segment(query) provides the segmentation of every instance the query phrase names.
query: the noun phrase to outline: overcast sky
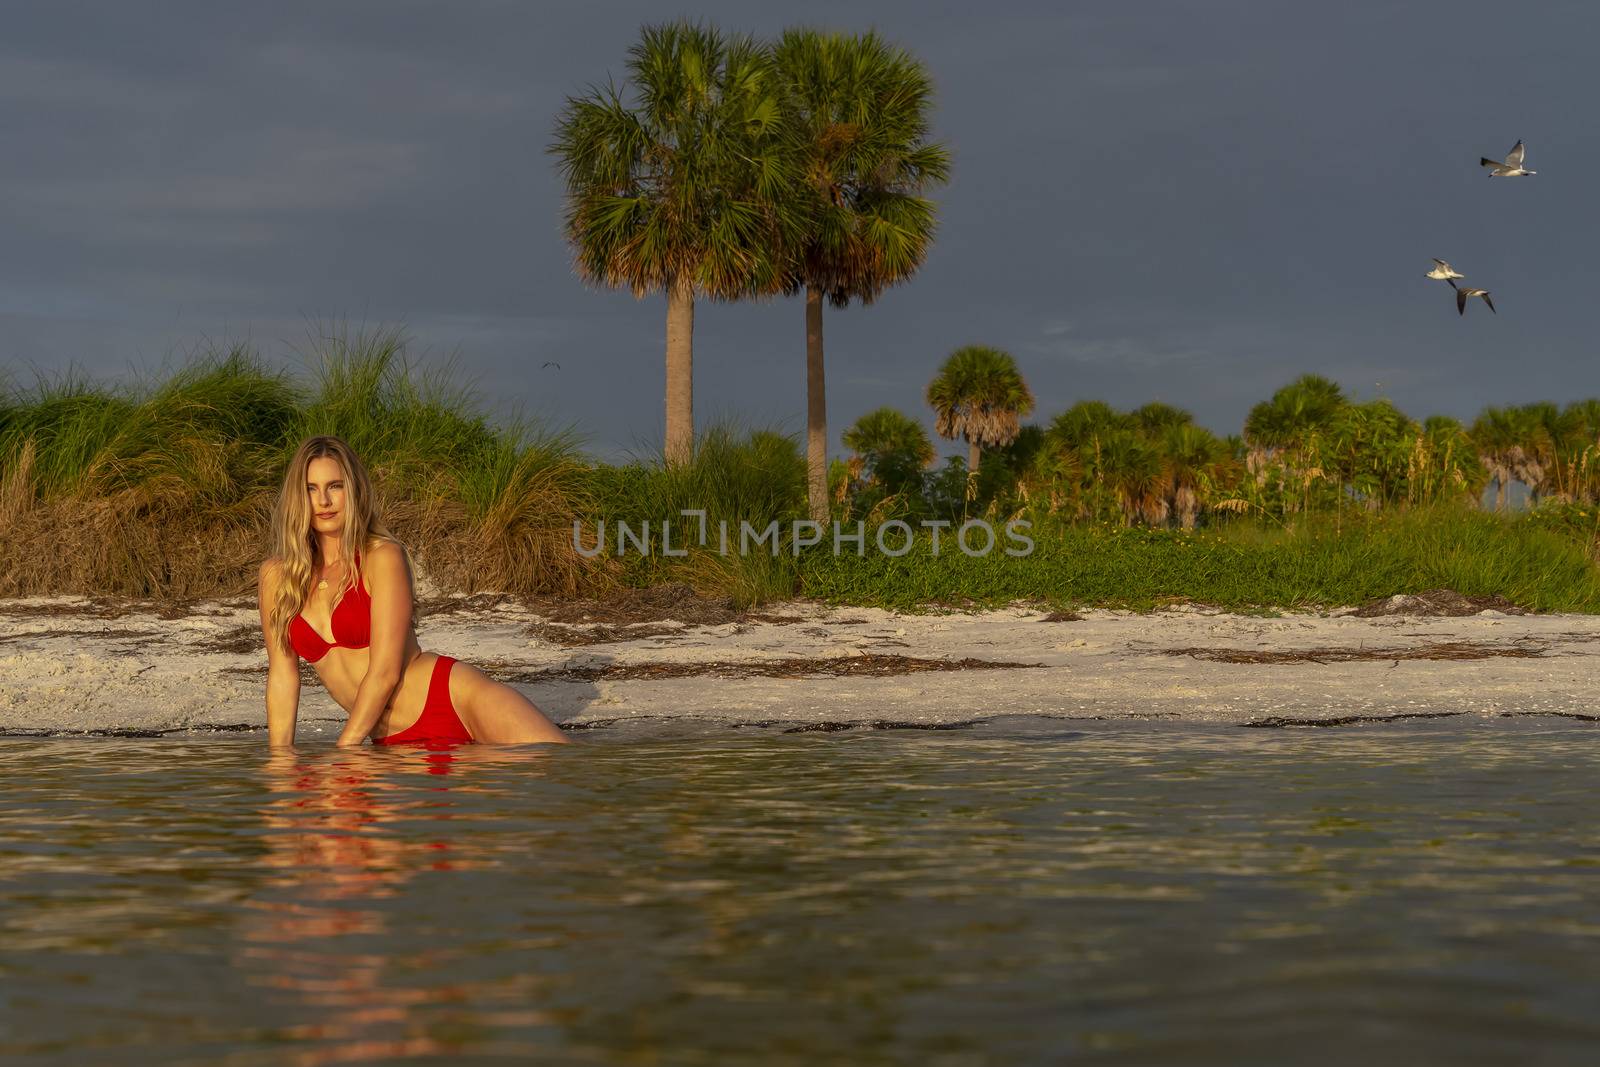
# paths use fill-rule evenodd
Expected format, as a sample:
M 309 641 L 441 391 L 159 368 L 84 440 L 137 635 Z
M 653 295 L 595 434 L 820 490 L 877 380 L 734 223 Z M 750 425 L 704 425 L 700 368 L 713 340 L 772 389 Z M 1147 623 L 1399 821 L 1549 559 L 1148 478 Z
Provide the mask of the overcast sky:
M 270 360 L 292 366 L 313 322 L 404 325 L 422 362 L 455 357 L 491 412 L 519 410 L 576 428 L 599 457 L 660 445 L 665 301 L 584 287 L 560 235 L 561 190 L 546 148 L 564 96 L 616 75 L 641 24 L 686 13 L 730 30 L 769 34 L 799 21 L 840 31 L 875 28 L 924 59 L 938 86 L 934 132 L 954 153 L 953 182 L 938 193 L 940 233 L 922 272 L 869 308 L 827 312 L 830 445 L 855 417 L 887 403 L 932 422 L 921 393 L 938 364 L 954 347 L 977 342 L 1010 350 L 1033 388 L 1040 423 L 1084 397 L 1129 407 L 1157 399 L 1184 406 L 1217 433 L 1238 432 L 1249 407 L 1304 371 L 1332 376 L 1357 400 L 1387 395 L 1410 414 L 1472 417 L 1485 405 L 1600 395 L 1593 337 L 1592 198 L 1600 164 L 1592 107 L 1600 97 L 1600 5 L 1589 3 L 1196 2 L 695 4 L 490 2 L 0 2 L 0 379 L 77 366 L 101 378 L 172 363 L 197 344 L 251 339 Z M 696 309 L 696 417 L 804 430 L 804 307 L 798 299 Z M 1459 318 L 1448 286 L 1422 276 L 1438 255 L 1494 294 L 1498 316 L 1476 301 Z M 1521 137 L 1535 178 L 1489 179 L 1477 158 L 1501 156 Z

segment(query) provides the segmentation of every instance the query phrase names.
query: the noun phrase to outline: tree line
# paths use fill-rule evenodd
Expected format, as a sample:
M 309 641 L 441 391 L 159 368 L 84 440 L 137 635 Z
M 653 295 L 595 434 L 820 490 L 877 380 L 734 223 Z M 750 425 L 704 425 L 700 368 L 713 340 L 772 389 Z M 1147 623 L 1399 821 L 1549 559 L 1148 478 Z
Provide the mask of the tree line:
M 1012 513 L 1027 509 L 1065 519 L 1192 529 L 1206 513 L 1245 513 L 1280 520 L 1297 513 L 1482 501 L 1493 485 L 1495 511 L 1506 510 L 1510 485 L 1522 482 L 1534 504 L 1547 500 L 1600 505 L 1600 399 L 1486 408 L 1469 424 L 1443 415 L 1415 421 L 1386 399 L 1352 402 L 1331 379 L 1306 373 L 1251 409 L 1240 434 L 1220 436 L 1195 423 L 1190 412 L 1158 401 L 1124 412 L 1098 400 L 1080 401 L 1042 425 L 1021 422 L 1034 409 L 1031 392 L 1011 356 L 997 349 L 969 345 L 950 356 L 925 391 L 939 435 L 968 443 L 968 455 L 934 471 L 935 448 L 921 422 L 888 406 L 863 415 L 841 437 L 852 458 L 837 465 L 831 482 L 835 506 L 853 515 Z

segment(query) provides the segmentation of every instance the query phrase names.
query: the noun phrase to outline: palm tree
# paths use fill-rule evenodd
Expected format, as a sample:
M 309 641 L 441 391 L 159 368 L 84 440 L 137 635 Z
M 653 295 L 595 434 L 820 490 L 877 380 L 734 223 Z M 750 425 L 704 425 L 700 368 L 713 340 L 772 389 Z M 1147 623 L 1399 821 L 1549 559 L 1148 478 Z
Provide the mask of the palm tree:
M 1570 431 L 1590 445 L 1600 441 L 1600 398 L 1588 398 L 1583 400 L 1570 402 L 1562 413 L 1562 417 L 1569 424 Z
M 1270 400 L 1255 405 L 1247 416 L 1243 435 L 1249 447 L 1245 465 L 1260 486 L 1266 480 L 1269 460 L 1275 456 L 1293 456 L 1284 462 L 1285 475 L 1302 474 L 1318 467 L 1315 454 L 1334 417 L 1346 403 L 1340 387 L 1330 380 L 1314 374 L 1306 374 L 1275 392 Z
M 1519 427 L 1511 409 L 1486 407 L 1474 422 L 1468 432 L 1482 465 L 1496 484 L 1495 511 L 1502 512 L 1506 509 L 1508 485 L 1513 475 L 1513 467 L 1520 462 L 1520 450 L 1518 446 Z
M 1059 449 L 1078 450 L 1092 445 L 1095 438 L 1118 428 L 1131 428 L 1135 425 L 1130 417 L 1119 413 L 1103 401 L 1089 400 L 1079 402 L 1053 419 L 1047 433 L 1047 438 Z
M 1557 479 L 1561 455 L 1561 444 L 1566 429 L 1557 406 L 1548 402 L 1536 402 L 1519 407 L 1522 431 L 1523 462 L 1517 476 L 1529 486 L 1531 502 L 1535 505 Z
M 1054 417 L 1045 433 L 1047 459 L 1042 462 L 1039 473 L 1051 481 L 1051 504 L 1053 510 L 1070 500 L 1074 516 L 1082 518 L 1103 513 L 1109 491 L 1101 478 L 1100 457 L 1104 440 L 1113 432 L 1134 430 L 1137 426 L 1132 417 L 1118 412 L 1103 401 L 1085 399 Z
M 1328 427 L 1325 452 L 1327 469 L 1335 476 L 1342 494 L 1346 485 L 1370 511 L 1399 497 L 1403 491 L 1403 482 L 1412 464 L 1412 456 L 1421 434 L 1421 428 L 1387 399 L 1380 398 L 1363 404 L 1348 404 L 1338 410 Z
M 638 106 L 630 108 L 614 83 L 566 100 L 551 147 L 566 184 L 565 233 L 574 250 L 576 270 L 585 280 L 608 287 L 628 286 L 638 298 L 657 290 L 667 295 L 665 459 L 672 464 L 687 462 L 693 453 L 692 343 L 695 294 L 720 300 L 780 291 L 783 284 L 782 250 L 798 241 L 805 223 L 793 190 L 796 173 L 791 145 L 781 122 L 777 77 L 769 52 L 747 36 L 724 36 L 713 29 L 681 21 L 644 27 L 626 62 Z
M 1166 486 L 1165 494 L 1183 529 L 1193 529 L 1200 507 L 1203 488 L 1227 481 L 1230 473 L 1236 469 L 1228 444 L 1204 428 L 1188 422 L 1167 423 L 1160 435 L 1161 448 L 1165 455 Z
M 1054 514 L 1066 509 L 1073 518 L 1084 518 L 1089 513 L 1085 491 L 1085 465 L 1078 450 L 1062 447 L 1049 431 L 1043 431 L 1041 446 L 1034 454 L 1028 468 L 1019 479 L 1019 488 L 1025 500 L 1031 500 L 1036 493 L 1043 496 L 1049 513 Z
M 1096 460 L 1096 475 L 1113 494 L 1119 505 L 1124 525 L 1141 518 L 1150 525 L 1165 524 L 1172 508 L 1166 491 L 1169 478 L 1168 467 L 1159 446 L 1134 430 L 1120 429 L 1107 434 L 1100 442 L 1100 450 Z
M 1325 429 L 1346 401 L 1339 386 L 1330 380 L 1314 374 L 1306 374 L 1275 392 L 1270 400 L 1255 405 L 1247 417 L 1244 428 L 1244 436 L 1252 448 L 1277 450 L 1294 448 L 1302 444 L 1306 433 Z
M 1571 402 L 1562 410 L 1561 417 L 1565 435 L 1574 445 L 1585 446 L 1600 444 L 1600 398 L 1590 398 Z
M 1020 418 L 1032 413 L 1034 400 L 1012 357 L 1002 350 L 973 344 L 955 350 L 926 389 L 926 400 L 936 413 L 936 433 L 948 439 L 965 439 L 969 444 L 968 477 L 978 472 L 982 448 L 1004 446 L 1016 438 L 1020 429 Z
M 842 436 L 843 444 L 856 454 L 851 466 L 857 470 L 865 469 L 873 480 L 889 492 L 897 492 L 913 481 L 920 481 L 921 471 L 930 466 L 936 458 L 936 452 L 922 424 L 893 408 L 882 407 L 860 417 Z
M 1050 429 L 1044 431 L 1046 440 L 1062 453 L 1094 453 L 1098 448 L 1098 442 L 1113 430 L 1132 430 L 1139 426 L 1131 417 L 1119 412 L 1103 400 L 1080 400 L 1050 421 Z
M 808 493 L 811 517 L 820 522 L 827 518 L 826 468 L 827 436 L 822 300 L 844 308 L 853 298 L 869 305 L 885 288 L 910 278 L 924 260 L 935 230 L 935 205 L 921 194 L 931 186 L 948 181 L 949 155 L 943 145 L 927 143 L 932 86 L 928 73 L 912 54 L 889 45 L 874 33 L 848 35 L 793 28 L 783 33 L 774 51 L 781 78 L 786 123 L 802 154 L 802 195 L 810 226 L 790 265 L 788 291 L 804 291 L 806 328 Z
M 1566 443 L 1568 459 L 1568 470 L 1566 478 L 1566 491 L 1572 498 L 1585 502 L 1593 502 L 1596 495 L 1596 473 L 1600 471 L 1600 399 L 1590 398 L 1572 402 L 1562 411 L 1563 438 Z
M 1139 431 L 1151 436 L 1159 436 L 1171 427 L 1193 424 L 1193 415 L 1187 411 L 1165 403 L 1157 401 L 1148 403 L 1130 413 L 1131 420 Z

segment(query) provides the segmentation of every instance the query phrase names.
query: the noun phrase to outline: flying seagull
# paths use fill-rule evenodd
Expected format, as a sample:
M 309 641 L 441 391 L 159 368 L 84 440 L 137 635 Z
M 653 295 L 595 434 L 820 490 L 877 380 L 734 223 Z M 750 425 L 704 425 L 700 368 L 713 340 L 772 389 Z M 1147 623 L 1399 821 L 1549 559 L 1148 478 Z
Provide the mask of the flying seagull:
M 1449 282 L 1456 290 L 1456 300 L 1458 307 L 1458 314 L 1463 315 L 1468 297 L 1481 297 L 1491 310 L 1497 314 L 1490 296 L 1490 291 L 1479 288 L 1464 288 L 1457 286 L 1453 280 Z
M 1457 272 L 1446 262 L 1437 258 L 1433 258 L 1436 267 L 1425 274 L 1428 278 L 1439 280 L 1449 280 L 1465 277 L 1461 273 Z
M 545 361 L 541 367 L 543 369 L 553 366 L 557 369 L 561 369 L 559 363 L 554 361 Z
M 1536 171 L 1524 169 L 1523 164 L 1525 150 L 1523 141 L 1519 140 L 1507 155 L 1504 161 L 1497 161 L 1480 157 L 1480 166 L 1491 167 L 1490 176 L 1506 176 L 1510 177 L 1536 174 Z

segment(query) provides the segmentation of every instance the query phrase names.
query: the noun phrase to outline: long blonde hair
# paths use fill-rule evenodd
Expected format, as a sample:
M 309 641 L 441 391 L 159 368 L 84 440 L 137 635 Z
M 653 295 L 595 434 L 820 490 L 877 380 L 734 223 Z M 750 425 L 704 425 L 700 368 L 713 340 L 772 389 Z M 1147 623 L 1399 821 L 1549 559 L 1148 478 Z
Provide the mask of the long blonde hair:
M 309 462 L 317 458 L 331 458 L 339 465 L 345 486 L 344 526 L 340 537 L 347 561 L 354 558 L 349 546 L 368 548 L 375 542 L 390 541 L 399 544 L 378 514 L 376 494 L 366 468 L 347 443 L 334 435 L 315 435 L 304 440 L 291 458 L 273 514 L 271 533 L 272 553 L 280 568 L 273 608 L 270 615 L 270 628 L 282 647 L 289 648 L 287 628 L 309 598 L 314 577 L 322 564 L 319 542 L 312 532 L 312 512 L 307 491 Z M 336 603 L 359 580 L 354 567 L 347 565 L 331 602 Z M 415 615 L 415 586 L 408 557 L 405 564 L 413 595 L 413 623 Z

